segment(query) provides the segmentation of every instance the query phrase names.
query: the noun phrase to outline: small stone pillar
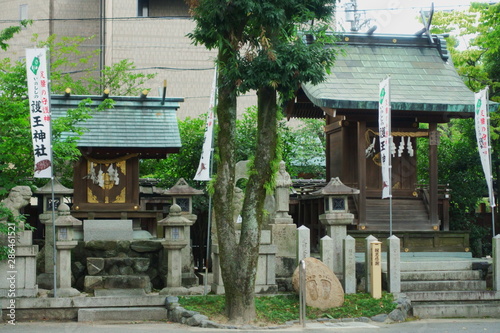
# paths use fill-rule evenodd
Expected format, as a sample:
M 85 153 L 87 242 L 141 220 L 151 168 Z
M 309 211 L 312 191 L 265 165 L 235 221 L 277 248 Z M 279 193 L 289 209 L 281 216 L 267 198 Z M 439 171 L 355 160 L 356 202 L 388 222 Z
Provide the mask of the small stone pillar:
M 326 226 L 327 235 L 333 239 L 334 255 L 334 264 L 333 271 L 338 276 L 343 276 L 343 269 L 342 265 L 343 257 L 343 241 L 347 235 L 347 225 L 353 223 L 354 219 L 354 215 L 349 213 L 348 202 L 348 196 L 350 195 L 359 194 L 359 190 L 351 188 L 343 184 L 339 178 L 332 178 L 328 184 L 323 188 L 310 194 L 313 195 L 324 196 L 325 213 L 320 215 L 319 218 L 322 224 Z
M 180 206 L 176 204 L 173 204 L 170 209 L 170 214 L 164 219 L 158 222 L 158 225 L 163 227 L 165 240 L 162 243 L 167 255 L 167 264 L 166 287 L 160 291 L 160 294 L 169 294 L 173 288 L 182 288 L 182 261 L 181 250 L 188 245 L 189 241 L 186 237 L 185 228 L 190 226 L 194 223 L 182 215 L 182 210 Z
M 492 250 L 493 264 L 493 290 L 498 292 L 499 290 L 500 292 L 500 234 L 493 237 L 492 242 L 492 246 L 493 252 Z
M 310 257 L 310 229 L 304 226 L 300 226 L 297 230 L 297 259 L 296 266 L 298 266 L 301 260 L 303 260 L 306 258 Z
M 182 285 L 195 285 L 199 282 L 194 272 L 195 263 L 193 261 L 192 249 L 190 245 L 190 226 L 195 223 L 198 216 L 192 213 L 192 206 L 193 196 L 200 195 L 204 193 L 202 190 L 198 190 L 193 188 L 186 182 L 184 178 L 180 178 L 176 184 L 168 190 L 165 191 L 164 194 L 171 196 L 174 204 L 178 205 L 181 209 L 181 215 L 190 220 L 192 223 L 184 227 L 184 234 L 188 245 L 181 249 L 182 263 Z M 162 231 L 160 230 L 160 235 Z
M 370 243 L 370 254 L 371 260 L 369 270 L 370 268 L 370 293 L 372 297 L 376 299 L 380 299 L 382 295 L 382 260 L 381 241 L 375 241 Z
M 355 240 L 352 236 L 348 235 L 344 240 L 344 256 L 343 265 L 344 273 L 343 282 L 344 292 L 347 294 L 352 294 L 356 293 L 356 261 L 355 254 L 356 256 L 355 245 Z
M 334 264 L 333 259 L 334 256 L 333 251 L 333 241 L 330 237 L 326 235 L 320 239 L 320 250 L 321 260 L 333 273 L 333 269 Z
M 39 220 L 45 227 L 45 240 L 43 252 L 44 256 L 44 271 L 37 276 L 37 282 L 40 288 L 52 290 L 54 282 L 54 255 L 53 251 L 54 247 L 53 238 L 53 231 L 52 210 L 55 209 L 54 217 L 57 218 L 57 210 L 60 203 L 63 202 L 64 197 L 73 195 L 74 190 L 65 187 L 54 177 L 53 192 L 54 190 L 54 200 L 52 200 L 52 181 L 47 182 L 44 186 L 34 192 L 42 203 L 43 213 L 39 215 Z M 74 232 L 75 239 L 84 239 L 79 237 L 78 233 L 82 234 L 82 228 L 80 225 Z
M 79 296 L 80 292 L 74 288 L 71 287 L 71 279 L 72 275 L 71 268 L 71 250 L 77 246 L 78 241 L 74 239 L 74 228 L 82 225 L 82 221 L 77 219 L 70 215 L 70 209 L 68 205 L 62 202 L 58 205 L 58 215 L 59 215 L 55 221 L 56 235 L 57 263 L 57 289 L 52 289 L 49 294 L 50 296 L 59 297 L 68 297 Z
M 401 267 L 400 262 L 400 240 L 397 236 L 393 235 L 388 238 L 387 259 L 387 263 L 388 291 L 393 294 L 401 292 L 401 275 L 400 271 Z
M 372 235 L 369 235 L 369 236 L 365 238 L 365 265 L 364 269 L 365 275 L 365 292 L 367 293 L 371 293 L 372 288 L 371 283 L 372 278 L 371 269 L 372 256 L 371 255 L 371 243 L 376 241 L 377 243 L 378 239 Z

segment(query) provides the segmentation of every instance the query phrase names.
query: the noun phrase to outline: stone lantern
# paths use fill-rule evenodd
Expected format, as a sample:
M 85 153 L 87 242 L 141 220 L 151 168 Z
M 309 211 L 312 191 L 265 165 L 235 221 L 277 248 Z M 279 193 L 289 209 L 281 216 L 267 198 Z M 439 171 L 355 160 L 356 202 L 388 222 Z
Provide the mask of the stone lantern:
M 192 212 L 192 200 L 193 196 L 203 194 L 203 191 L 192 188 L 183 178 L 180 178 L 176 184 L 171 188 L 165 191 L 164 194 L 171 196 L 173 200 L 173 204 L 177 204 L 181 209 L 181 214 L 187 218 L 192 219 L 194 223 L 197 217 Z
M 317 191 L 311 193 L 311 195 L 320 195 L 324 197 L 324 201 L 325 213 L 320 215 L 319 218 L 322 224 L 326 226 L 327 235 L 333 239 L 334 253 L 333 273 L 342 274 L 343 250 L 343 241 L 347 235 L 347 225 L 353 223 L 354 219 L 354 215 L 349 213 L 348 202 L 348 197 L 359 193 L 358 189 L 351 188 L 343 184 L 338 177 L 336 178 L 332 178 L 328 184 L 323 188 Z
M 68 205 L 61 201 L 58 208 L 58 213 L 59 215 L 55 221 L 56 235 L 57 263 L 57 288 L 55 294 L 59 297 L 71 297 L 80 295 L 79 291 L 71 287 L 71 250 L 78 245 L 78 241 L 74 239 L 74 227 L 82 225 L 82 221 L 77 219 L 70 215 L 70 209 Z M 54 296 L 54 290 L 50 293 Z
M 192 221 L 182 215 L 182 210 L 180 206 L 176 204 L 172 204 L 169 215 L 164 219 L 158 222 L 159 226 L 163 227 L 165 237 L 162 243 L 167 255 L 167 264 L 166 287 L 159 293 L 163 294 L 167 294 L 171 292 L 173 288 L 180 288 L 182 285 L 182 261 L 181 250 L 189 244 L 189 240 L 186 236 L 185 229 L 187 227 L 189 228 L 193 223 Z
M 185 237 L 188 242 L 188 246 L 184 247 L 181 251 L 183 267 L 182 268 L 182 276 L 183 284 L 190 285 L 195 285 L 198 283 L 198 279 L 194 273 L 194 265 L 191 246 L 190 245 L 190 226 L 196 222 L 197 216 L 193 213 L 192 206 L 193 197 L 205 193 L 201 190 L 197 190 L 192 187 L 181 177 L 174 186 L 164 192 L 164 194 L 171 196 L 173 203 L 179 206 L 181 210 L 181 215 L 187 219 L 191 220 L 191 224 L 185 227 L 184 231 Z M 161 238 L 162 233 L 162 229 L 157 232 Z
M 53 193 L 54 191 L 54 200 L 52 200 L 52 182 L 50 181 L 42 187 L 35 191 L 35 193 L 42 201 L 43 213 L 39 215 L 40 222 L 45 225 L 45 244 L 44 248 L 45 264 L 45 272 L 37 276 L 37 282 L 39 286 L 44 289 L 53 289 L 53 270 L 54 266 L 53 253 L 53 245 L 52 212 L 54 206 L 56 218 L 57 216 L 57 211 L 59 204 L 63 202 L 65 197 L 73 196 L 73 190 L 65 187 L 54 177 Z

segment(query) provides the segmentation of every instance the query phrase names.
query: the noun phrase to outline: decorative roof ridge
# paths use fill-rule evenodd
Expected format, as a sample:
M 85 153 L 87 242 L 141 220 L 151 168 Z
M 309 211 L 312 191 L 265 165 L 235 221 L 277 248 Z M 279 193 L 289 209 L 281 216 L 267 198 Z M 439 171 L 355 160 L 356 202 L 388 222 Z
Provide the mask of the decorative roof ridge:
M 347 33 L 337 33 L 339 39 L 336 44 L 343 45 L 377 46 L 405 47 L 426 48 L 436 48 L 440 54 L 443 61 L 447 61 L 449 58 L 449 53 L 447 49 L 446 41 L 444 35 L 432 35 L 429 37 L 428 35 L 408 34 L 378 34 L 356 33 L 351 32 Z

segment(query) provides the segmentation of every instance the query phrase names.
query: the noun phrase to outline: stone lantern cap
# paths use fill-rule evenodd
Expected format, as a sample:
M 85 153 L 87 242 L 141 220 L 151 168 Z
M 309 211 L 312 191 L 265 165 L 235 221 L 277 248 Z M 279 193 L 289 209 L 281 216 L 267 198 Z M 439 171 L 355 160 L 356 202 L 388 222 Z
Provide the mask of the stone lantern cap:
M 186 182 L 184 178 L 180 178 L 176 184 L 172 187 L 163 193 L 168 195 L 175 196 L 185 196 L 200 195 L 204 193 L 203 190 L 198 190 L 192 187 Z
M 182 215 L 182 211 L 180 206 L 176 204 L 173 204 L 170 208 L 170 210 L 169 215 L 165 218 L 159 221 L 158 222 L 157 224 L 161 226 L 173 226 L 189 226 L 195 223 Z
M 59 182 L 57 178 L 54 178 L 54 194 L 56 194 L 69 195 L 74 193 L 74 189 L 70 189 L 64 186 Z M 35 191 L 35 194 L 41 194 L 43 195 L 52 193 L 52 189 L 51 180 L 44 185 L 44 186 L 40 188 Z
M 345 195 L 358 194 L 361 192 L 357 189 L 355 189 L 347 186 L 342 183 L 338 177 L 334 177 L 336 178 L 331 178 L 330 182 L 324 187 L 322 189 L 312 192 L 311 195 L 322 195 L 326 196 L 339 195 Z
M 70 215 L 70 209 L 68 205 L 63 202 L 59 205 L 58 210 L 58 216 L 55 221 L 55 225 L 58 226 L 78 226 L 82 225 L 82 221 L 77 219 L 74 217 Z

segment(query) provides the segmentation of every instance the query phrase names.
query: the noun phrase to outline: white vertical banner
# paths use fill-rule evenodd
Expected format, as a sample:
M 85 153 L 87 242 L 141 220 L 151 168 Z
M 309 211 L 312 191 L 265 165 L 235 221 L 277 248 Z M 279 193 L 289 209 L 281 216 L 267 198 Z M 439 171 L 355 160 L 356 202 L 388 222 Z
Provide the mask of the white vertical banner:
M 475 124 L 476 136 L 480 157 L 488 188 L 490 204 L 491 207 L 495 207 L 495 202 L 493 188 L 493 179 L 491 169 L 490 121 L 489 112 L 489 108 L 488 87 L 487 87 L 475 94 Z
M 391 197 L 391 142 L 391 116 L 390 93 L 390 77 L 388 77 L 379 83 L 379 128 L 380 150 L 380 158 L 382 173 L 382 199 Z
M 195 175 L 194 180 L 201 181 L 207 181 L 211 179 L 211 157 L 213 137 L 213 132 L 215 117 L 214 109 L 216 102 L 217 78 L 217 66 L 215 69 L 213 81 L 209 107 L 206 126 L 204 137 L 204 143 L 202 149 L 202 153 L 200 159 L 199 165 Z
M 44 48 L 26 49 L 26 56 L 27 78 L 30 115 L 30 120 L 35 162 L 34 177 L 39 178 L 52 178 L 52 157 L 51 122 L 50 97 L 47 58 L 47 50 Z

